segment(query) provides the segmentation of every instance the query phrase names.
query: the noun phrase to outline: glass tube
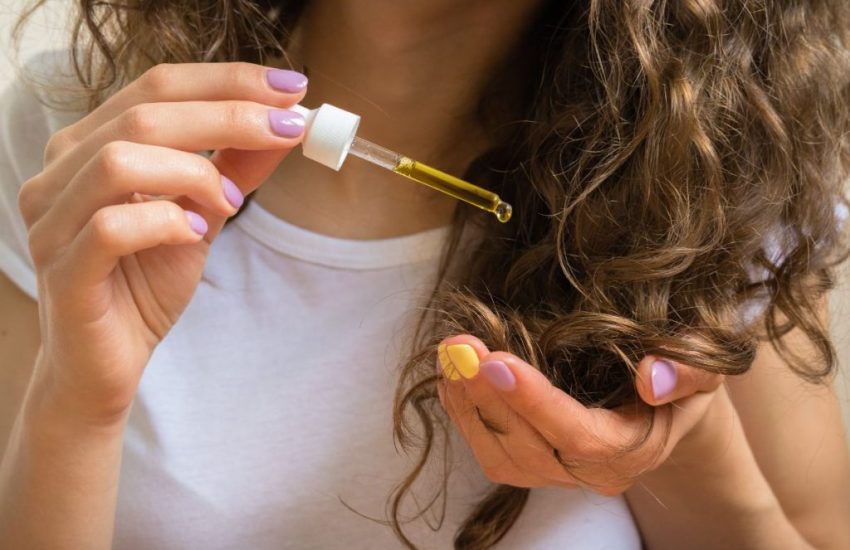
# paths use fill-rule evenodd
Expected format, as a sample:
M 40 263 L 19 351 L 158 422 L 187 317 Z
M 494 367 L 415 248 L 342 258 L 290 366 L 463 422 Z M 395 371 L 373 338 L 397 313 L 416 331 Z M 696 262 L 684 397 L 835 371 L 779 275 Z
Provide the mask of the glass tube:
M 493 213 L 500 222 L 505 223 L 511 218 L 512 212 L 511 205 L 501 200 L 497 194 L 477 186 L 417 161 L 355 136 L 349 152 L 355 156 L 377 165 L 486 211 Z

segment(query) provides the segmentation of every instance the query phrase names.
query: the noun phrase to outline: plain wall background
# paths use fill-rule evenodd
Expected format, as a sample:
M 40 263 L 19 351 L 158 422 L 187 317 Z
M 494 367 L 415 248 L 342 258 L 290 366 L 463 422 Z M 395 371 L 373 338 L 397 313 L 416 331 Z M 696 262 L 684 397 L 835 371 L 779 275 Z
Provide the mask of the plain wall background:
M 845 265 L 844 274 L 832 296 L 831 307 L 833 339 L 839 351 L 840 373 L 837 382 L 840 396 L 844 409 L 845 427 L 850 438 L 850 369 L 850 293 L 850 266 Z M 71 1 L 48 2 L 48 9 L 36 16 L 29 29 L 21 51 L 22 60 L 42 49 L 58 48 L 64 46 L 65 26 L 69 18 L 66 11 Z M 0 87 L 5 87 L 9 80 L 14 77 L 12 67 L 9 61 L 10 52 L 8 36 L 13 22 L 25 3 L 24 0 L 0 0 L 0 53 Z

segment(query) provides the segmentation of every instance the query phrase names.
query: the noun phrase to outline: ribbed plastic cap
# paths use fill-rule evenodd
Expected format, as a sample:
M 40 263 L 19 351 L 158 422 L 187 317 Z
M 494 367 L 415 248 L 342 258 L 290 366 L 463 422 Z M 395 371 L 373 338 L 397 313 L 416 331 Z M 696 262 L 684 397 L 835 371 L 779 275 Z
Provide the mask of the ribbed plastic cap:
M 323 104 L 318 108 L 312 110 L 299 105 L 289 108 L 305 117 L 305 135 L 302 141 L 302 147 L 304 156 L 339 171 L 355 137 L 360 121 L 360 116 L 329 104 Z

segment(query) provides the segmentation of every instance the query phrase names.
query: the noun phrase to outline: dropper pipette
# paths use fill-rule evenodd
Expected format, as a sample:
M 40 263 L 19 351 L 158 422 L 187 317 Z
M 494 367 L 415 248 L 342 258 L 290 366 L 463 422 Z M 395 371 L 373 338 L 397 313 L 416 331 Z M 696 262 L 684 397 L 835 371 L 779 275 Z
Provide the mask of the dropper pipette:
M 405 156 L 356 136 L 360 116 L 327 104 L 316 109 L 308 109 L 298 104 L 290 108 L 305 117 L 305 135 L 302 141 L 303 152 L 305 156 L 332 168 L 338 171 L 349 152 L 357 157 L 491 213 L 501 222 L 506 222 L 511 218 L 512 207 L 494 193 Z
M 355 136 L 349 152 L 355 156 L 382 167 L 451 196 L 457 199 L 494 214 L 500 222 L 506 222 L 510 219 L 512 212 L 511 205 L 501 200 L 497 194 L 472 184 L 361 138 Z

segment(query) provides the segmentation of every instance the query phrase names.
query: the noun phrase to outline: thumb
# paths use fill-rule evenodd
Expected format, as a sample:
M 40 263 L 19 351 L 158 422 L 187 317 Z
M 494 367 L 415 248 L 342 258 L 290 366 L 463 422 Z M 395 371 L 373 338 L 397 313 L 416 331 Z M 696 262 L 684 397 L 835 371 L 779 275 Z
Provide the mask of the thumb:
M 638 393 L 646 403 L 655 406 L 667 403 L 702 392 L 711 392 L 717 389 L 722 383 L 724 379 L 723 375 L 688 366 L 665 358 L 650 355 L 643 358 L 637 367 L 636 385 Z

